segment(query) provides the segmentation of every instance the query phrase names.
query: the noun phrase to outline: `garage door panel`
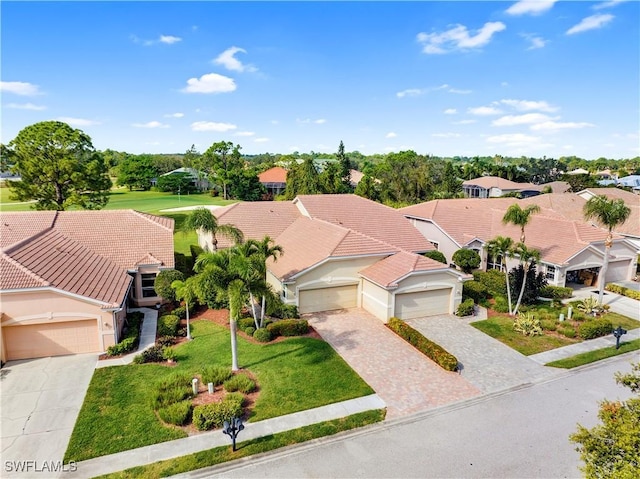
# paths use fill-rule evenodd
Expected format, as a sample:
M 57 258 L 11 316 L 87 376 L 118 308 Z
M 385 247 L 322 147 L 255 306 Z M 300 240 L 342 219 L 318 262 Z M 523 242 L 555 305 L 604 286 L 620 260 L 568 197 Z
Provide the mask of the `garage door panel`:
M 615 262 L 610 262 L 607 269 L 606 276 L 606 283 L 618 281 L 623 281 L 628 279 L 628 272 L 630 268 L 630 261 L 617 261 Z
M 445 288 L 436 290 L 399 294 L 395 295 L 395 310 L 394 315 L 401 319 L 409 319 L 440 314 L 448 314 L 449 311 L 452 288 Z
M 93 352 L 100 352 L 96 320 L 83 320 L 46 324 L 38 324 L 3 327 L 3 333 L 8 359 L 13 360 Z
M 306 313 L 351 308 L 357 306 L 357 285 L 341 286 L 308 290 L 301 290 L 299 293 L 299 312 Z

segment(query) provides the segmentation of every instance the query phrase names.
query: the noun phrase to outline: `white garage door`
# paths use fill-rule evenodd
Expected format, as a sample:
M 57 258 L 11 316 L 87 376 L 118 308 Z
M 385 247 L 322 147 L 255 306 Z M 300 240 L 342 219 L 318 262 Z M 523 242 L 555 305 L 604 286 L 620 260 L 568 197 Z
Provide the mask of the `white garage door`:
M 357 285 L 342 286 L 308 290 L 301 290 L 299 293 L 299 313 L 306 313 L 335 310 L 339 309 L 352 308 L 357 306 Z
M 609 262 L 606 274 L 606 283 L 625 280 L 629 279 L 628 274 L 630 267 L 630 260 L 622 260 L 624 261 Z
M 100 351 L 96 320 L 83 320 L 46 324 L 41 324 L 4 327 L 2 331 L 9 361 L 10 360 L 65 355 Z
M 409 319 L 440 314 L 449 314 L 450 300 L 452 289 L 449 288 L 435 290 L 412 293 L 398 294 L 395 297 L 395 316 L 401 319 Z

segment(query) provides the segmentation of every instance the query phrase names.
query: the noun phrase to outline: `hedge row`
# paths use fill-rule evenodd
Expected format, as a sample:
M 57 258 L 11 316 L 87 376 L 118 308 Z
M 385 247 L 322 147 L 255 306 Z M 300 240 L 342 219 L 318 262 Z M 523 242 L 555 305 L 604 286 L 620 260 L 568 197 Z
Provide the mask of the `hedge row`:
M 207 430 L 222 427 L 225 421 L 230 421 L 235 417 L 239 417 L 243 414 L 242 402 L 238 400 L 237 395 L 228 395 L 222 402 L 196 406 L 193 411 L 193 424 L 199 430 Z
M 282 336 L 288 337 L 291 336 L 300 336 L 308 333 L 309 329 L 308 320 L 284 319 L 268 324 L 267 328 L 273 337 Z
M 545 285 L 540 290 L 540 296 L 544 298 L 548 298 L 556 300 L 565 299 L 571 298 L 573 294 L 573 290 L 568 287 L 560 287 L 549 285 Z
M 124 338 L 117 344 L 107 347 L 107 356 L 116 356 L 128 353 L 136 349 L 138 345 L 140 336 L 140 329 L 144 313 L 136 311 L 128 314 L 126 319 L 127 327 Z
M 456 312 L 456 315 L 462 317 L 469 316 L 474 313 L 475 305 L 473 298 L 468 298 L 459 305 Z
M 494 269 L 486 271 L 474 271 L 473 274 L 474 280 L 483 284 L 486 288 L 490 295 L 495 296 L 502 295 L 506 295 L 506 280 L 504 272 Z
M 578 333 L 581 338 L 585 340 L 592 339 L 608 335 L 612 333 L 613 329 L 611 321 L 604 319 L 598 319 L 594 320 L 588 321 L 580 325 Z
M 640 291 L 636 291 L 625 287 L 613 284 L 607 284 L 605 287 L 606 290 L 615 293 L 632 298 L 633 299 L 640 300 Z
M 437 344 L 432 342 L 417 331 L 398 318 L 392 317 L 387 324 L 389 328 L 443 368 L 449 371 L 457 371 L 458 367 L 458 361 L 456 357 L 448 352 Z
M 463 297 L 472 299 L 476 303 L 480 303 L 484 301 L 488 298 L 489 294 L 488 290 L 485 285 L 478 281 L 473 280 L 471 281 L 467 281 L 463 283 Z

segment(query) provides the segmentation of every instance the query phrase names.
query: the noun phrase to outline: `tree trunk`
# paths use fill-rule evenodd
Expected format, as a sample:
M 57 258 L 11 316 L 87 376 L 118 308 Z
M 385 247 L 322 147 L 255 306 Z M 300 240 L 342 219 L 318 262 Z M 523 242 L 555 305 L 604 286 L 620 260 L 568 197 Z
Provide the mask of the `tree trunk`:
M 258 322 L 256 311 L 254 298 L 252 293 L 251 291 L 249 292 L 250 298 L 250 303 L 255 326 L 256 326 L 256 330 L 257 329 L 261 328 Z
M 598 297 L 598 301 L 599 305 L 603 305 L 603 300 L 606 274 L 608 269 L 608 265 L 611 245 L 609 239 L 612 235 L 610 233 L 605 242 L 605 251 L 603 263 L 598 279 L 599 292 Z
M 189 342 L 192 338 L 191 339 L 190 326 L 190 321 L 189 304 L 186 300 L 185 302 L 186 308 L 187 332 L 187 339 Z
M 237 345 L 237 321 L 234 319 L 230 319 L 231 341 L 232 362 L 232 366 L 231 368 L 234 372 L 239 370 L 238 364 Z
M 260 327 L 263 327 L 264 322 L 265 310 L 265 304 L 266 298 L 263 294 L 262 298 L 261 311 L 260 323 Z
M 514 314 L 512 310 L 512 300 L 510 294 L 510 284 L 508 272 L 508 269 L 506 261 L 503 263 L 504 267 L 506 282 L 507 297 L 509 314 L 511 316 Z
M 526 285 L 526 281 L 528 272 L 528 268 L 527 266 L 523 266 L 523 280 L 521 288 L 517 302 L 515 308 L 512 315 L 516 315 L 520 305 Z

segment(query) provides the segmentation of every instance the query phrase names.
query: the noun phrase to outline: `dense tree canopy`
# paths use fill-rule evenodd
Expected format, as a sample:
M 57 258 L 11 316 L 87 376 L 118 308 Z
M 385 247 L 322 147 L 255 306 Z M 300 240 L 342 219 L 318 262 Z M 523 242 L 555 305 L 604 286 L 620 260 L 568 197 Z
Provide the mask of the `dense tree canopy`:
M 21 180 L 9 183 L 12 197 L 19 201 L 36 201 L 35 208 L 39 210 L 64 210 L 72 206 L 77 206 L 87 209 L 100 209 L 108 203 L 111 184 L 108 174 L 108 169 L 101 154 L 97 153 L 92 145 L 91 138 L 83 132 L 59 121 L 45 121 L 23 128 L 9 145 L 13 152 L 13 171 L 21 176 Z
M 242 170 L 244 166 L 240 152 L 241 146 L 235 145 L 231 142 L 220 141 L 212 144 L 204 154 L 202 160 L 203 167 L 209 174 L 209 179 L 221 185 L 224 199 L 228 199 L 228 187 L 232 175 L 237 174 L 237 170 Z
M 127 155 L 124 159 L 120 160 L 118 167 L 117 184 L 121 186 L 126 186 L 131 190 L 135 189 L 146 190 L 150 189 L 152 184 L 152 180 L 158 176 L 158 172 L 153 159 L 150 155 Z

